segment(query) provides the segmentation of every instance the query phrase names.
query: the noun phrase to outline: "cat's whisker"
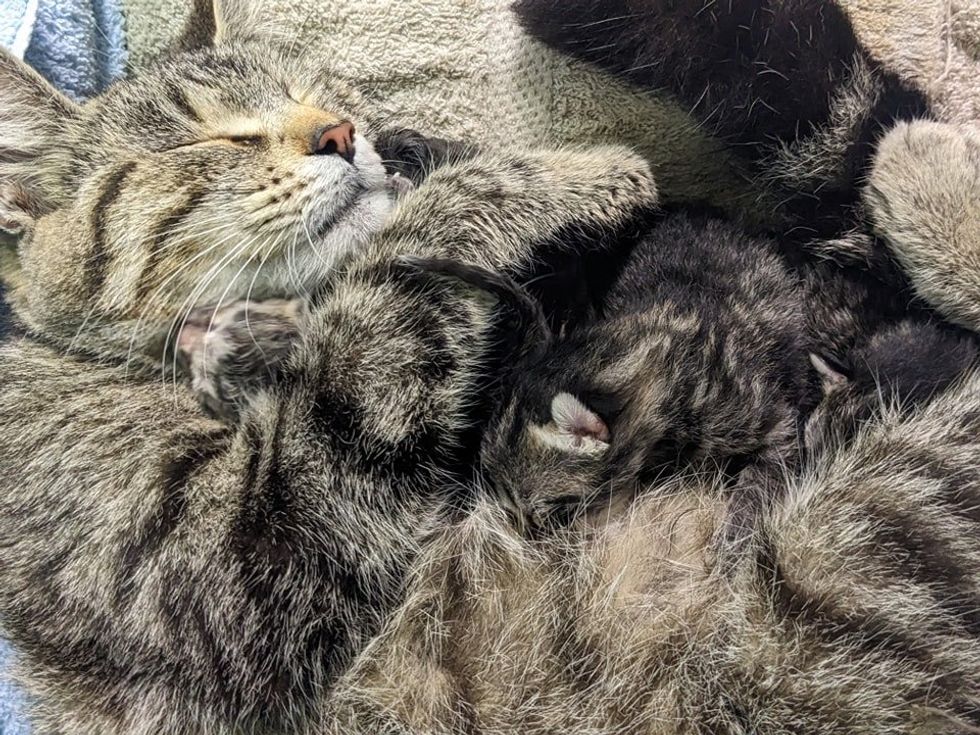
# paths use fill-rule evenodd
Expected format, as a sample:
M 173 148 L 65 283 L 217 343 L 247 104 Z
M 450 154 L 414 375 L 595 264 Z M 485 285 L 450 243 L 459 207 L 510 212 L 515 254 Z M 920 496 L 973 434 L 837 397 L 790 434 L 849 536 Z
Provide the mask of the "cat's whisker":
M 308 288 L 303 281 L 296 267 L 296 247 L 299 240 L 299 231 L 294 228 L 292 240 L 286 252 L 286 261 L 287 271 L 296 289 L 296 293 L 307 299 L 312 298 Z
M 209 333 L 213 330 L 214 324 L 218 314 L 221 311 L 223 303 L 229 292 L 254 259 L 260 252 L 261 248 L 249 256 L 233 278 L 229 282 L 219 298 L 212 312 L 207 331 Z M 208 341 L 205 340 L 203 351 L 204 353 L 204 374 L 207 378 L 207 359 Z M 250 249 L 255 240 L 254 238 L 247 243 L 246 248 Z
M 246 329 L 254 344 L 259 350 L 268 371 L 270 379 L 274 376 L 269 368 L 269 362 L 263 349 L 252 329 L 250 321 L 250 308 L 252 292 L 259 275 L 262 269 L 275 249 L 275 242 L 269 248 L 267 253 L 263 256 L 258 265 L 245 295 L 245 319 Z
M 234 236 L 229 234 L 180 265 L 176 270 L 155 289 L 142 308 L 134 326 L 127 353 L 126 366 L 127 376 L 136 341 L 143 321 L 147 316 L 151 308 L 156 302 L 158 297 L 162 296 L 165 288 L 189 270 L 198 261 L 206 257 L 216 250 L 224 246 Z

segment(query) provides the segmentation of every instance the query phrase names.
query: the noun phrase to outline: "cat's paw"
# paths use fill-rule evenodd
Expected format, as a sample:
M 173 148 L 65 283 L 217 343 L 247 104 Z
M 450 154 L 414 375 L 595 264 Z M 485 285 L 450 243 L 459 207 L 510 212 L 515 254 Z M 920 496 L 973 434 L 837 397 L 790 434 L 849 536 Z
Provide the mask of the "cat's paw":
M 176 343 L 178 357 L 190 380 L 191 387 L 205 411 L 218 418 L 234 421 L 252 393 L 277 382 L 285 361 L 300 337 L 306 317 L 305 303 L 295 299 L 254 302 L 236 302 L 219 309 L 203 308 L 191 312 L 181 330 Z

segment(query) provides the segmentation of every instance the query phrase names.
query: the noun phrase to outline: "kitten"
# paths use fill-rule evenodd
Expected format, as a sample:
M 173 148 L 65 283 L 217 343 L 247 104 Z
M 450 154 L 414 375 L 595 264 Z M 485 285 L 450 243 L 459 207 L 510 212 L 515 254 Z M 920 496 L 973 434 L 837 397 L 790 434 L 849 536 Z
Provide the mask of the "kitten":
M 188 315 L 198 306 L 296 296 L 319 288 L 382 227 L 392 213 L 397 197 L 446 157 L 463 155 L 461 147 L 442 141 L 429 142 L 413 131 L 387 128 L 366 109 L 356 90 L 316 59 L 308 59 L 290 46 L 256 37 L 247 3 L 218 0 L 214 8 L 215 43 L 167 56 L 140 75 L 117 82 L 86 105 L 75 104 L 9 53 L 0 52 L 0 227 L 21 236 L 19 273 L 4 274 L 14 286 L 11 299 L 27 327 L 70 349 L 107 356 L 111 343 L 113 356 L 134 366 L 158 367 Z
M 877 333 L 864 345 L 840 359 L 814 355 L 811 359 L 820 374 L 824 398 L 808 420 L 806 428 L 806 452 L 813 462 L 851 439 L 882 410 L 913 412 L 921 409 L 980 366 L 980 340 L 977 335 L 942 323 L 907 319 Z
M 734 494 L 752 506 L 766 502 L 767 485 L 796 463 L 803 420 L 818 400 L 816 374 L 810 362 L 801 285 L 779 257 L 772 242 L 745 235 L 738 227 L 718 220 L 674 214 L 652 229 L 631 255 L 606 298 L 600 318 L 568 329 L 513 369 L 513 385 L 483 447 L 483 463 L 490 477 L 537 525 L 566 519 L 585 501 L 593 502 L 650 483 L 680 468 L 708 463 L 726 468 L 740 480 Z

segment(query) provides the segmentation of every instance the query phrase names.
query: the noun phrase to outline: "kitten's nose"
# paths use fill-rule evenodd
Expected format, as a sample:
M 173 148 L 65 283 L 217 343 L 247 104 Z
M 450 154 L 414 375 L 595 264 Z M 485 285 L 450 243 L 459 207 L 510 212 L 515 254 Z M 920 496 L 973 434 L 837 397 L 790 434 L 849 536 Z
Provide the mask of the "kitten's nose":
M 353 163 L 355 151 L 354 137 L 355 131 L 353 124 L 346 121 L 320 129 L 314 136 L 312 151 L 313 155 L 339 155 L 349 163 Z

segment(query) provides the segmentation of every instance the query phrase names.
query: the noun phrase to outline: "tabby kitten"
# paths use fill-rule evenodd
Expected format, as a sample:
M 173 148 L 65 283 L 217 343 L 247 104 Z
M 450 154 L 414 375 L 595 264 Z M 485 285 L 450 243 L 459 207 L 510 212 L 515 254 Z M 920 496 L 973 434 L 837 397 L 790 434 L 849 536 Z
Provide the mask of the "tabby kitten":
M 136 78 L 120 81 L 84 106 L 73 103 L 7 52 L 0 53 L 0 227 L 22 234 L 20 272 L 5 274 L 14 287 L 13 300 L 28 326 L 65 347 L 128 359 L 132 364 L 159 359 L 195 306 L 304 294 L 319 287 L 382 226 L 391 214 L 399 187 L 370 141 L 380 139 L 396 155 L 405 135 L 383 130 L 363 106 L 356 91 L 328 69 L 289 45 L 258 38 L 247 2 L 216 0 L 213 10 L 214 44 L 168 56 Z
M 740 480 L 734 492 L 752 505 L 762 502 L 766 478 L 781 482 L 783 471 L 797 463 L 798 437 L 804 418 L 820 398 L 815 373 L 811 367 L 802 288 L 797 279 L 782 262 L 772 241 L 748 236 L 735 225 L 704 217 L 674 214 L 652 228 L 630 256 L 605 300 L 601 318 L 569 329 L 514 369 L 514 384 L 484 446 L 483 461 L 487 474 L 537 523 L 566 518 L 585 500 L 599 500 L 653 482 L 677 469 L 707 463 L 727 468 Z

